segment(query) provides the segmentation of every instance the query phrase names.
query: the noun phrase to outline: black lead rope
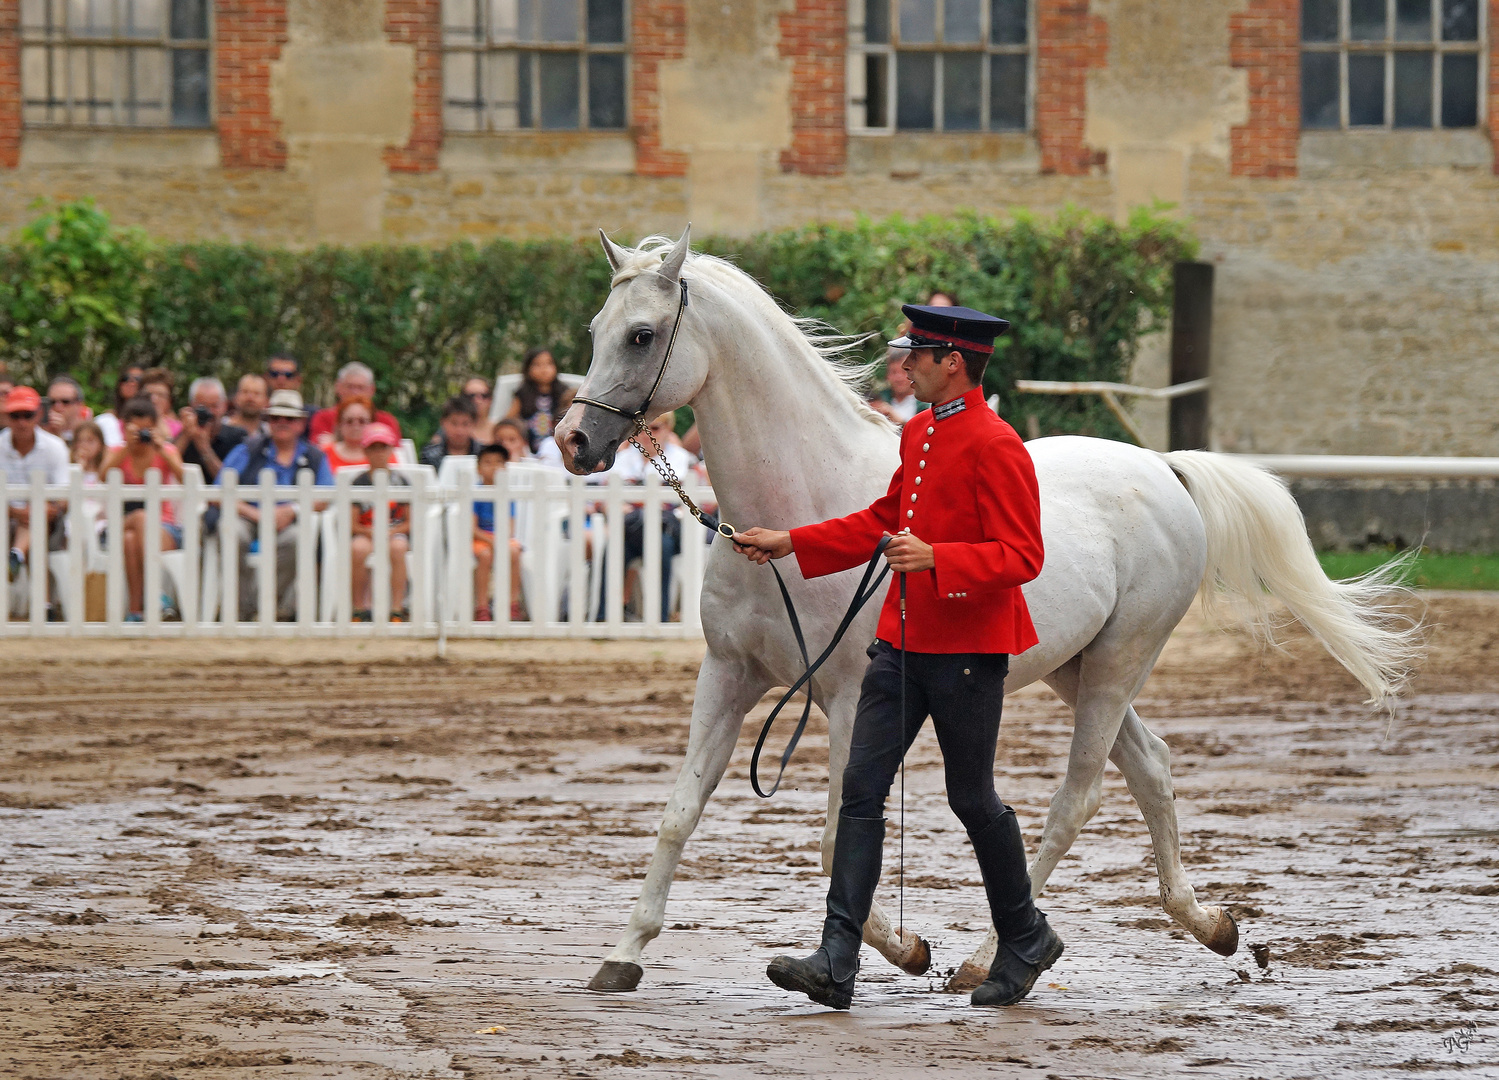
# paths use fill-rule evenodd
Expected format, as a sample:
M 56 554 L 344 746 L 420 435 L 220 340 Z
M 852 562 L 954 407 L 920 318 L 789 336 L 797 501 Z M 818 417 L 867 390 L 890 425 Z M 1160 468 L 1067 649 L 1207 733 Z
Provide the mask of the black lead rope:
M 893 537 L 886 535 L 881 538 L 865 568 L 863 576 L 848 609 L 828 645 L 815 662 L 811 661 L 793 601 L 777 568 L 771 563 L 805 668 L 804 672 L 785 693 L 765 720 L 755 746 L 751 764 L 751 782 L 756 795 L 768 799 L 779 787 L 788 764 L 809 720 L 812 703 L 811 678 L 833 653 L 861 609 L 879 590 L 880 585 L 890 571 L 888 564 L 875 575 L 880 560 Z M 804 684 L 807 689 L 802 715 L 780 759 L 780 766 L 774 785 L 766 792 L 760 784 L 758 769 L 762 749 L 781 710 Z

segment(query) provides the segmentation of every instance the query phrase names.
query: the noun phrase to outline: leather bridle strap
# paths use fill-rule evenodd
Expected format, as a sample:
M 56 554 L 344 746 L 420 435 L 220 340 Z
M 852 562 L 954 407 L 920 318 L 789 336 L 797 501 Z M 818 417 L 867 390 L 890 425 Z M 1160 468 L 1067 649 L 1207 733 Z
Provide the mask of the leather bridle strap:
M 631 420 L 635 425 L 636 433 L 644 430 L 648 411 L 666 373 L 673 352 L 684 310 L 688 305 L 688 282 L 685 276 L 678 279 L 680 290 L 678 306 L 662 362 L 650 390 L 637 412 L 630 412 L 604 401 L 575 395 L 574 401 L 608 411 Z
M 848 609 L 826 648 L 815 662 L 810 661 L 806 644 L 793 601 L 777 568 L 771 563 L 806 670 L 784 694 L 764 722 L 752 756 L 750 775 L 753 789 L 761 798 L 769 798 L 779 788 L 784 772 L 807 725 L 812 704 L 811 678 L 833 653 L 863 606 L 875 595 L 890 569 L 888 564 L 874 576 L 880 560 L 893 537 L 887 534 L 881 538 L 865 568 L 863 576 Z M 759 779 L 758 768 L 762 749 L 774 723 L 784 706 L 804 685 L 808 687 L 802 715 L 781 756 L 780 765 L 775 782 L 769 791 L 763 790 Z

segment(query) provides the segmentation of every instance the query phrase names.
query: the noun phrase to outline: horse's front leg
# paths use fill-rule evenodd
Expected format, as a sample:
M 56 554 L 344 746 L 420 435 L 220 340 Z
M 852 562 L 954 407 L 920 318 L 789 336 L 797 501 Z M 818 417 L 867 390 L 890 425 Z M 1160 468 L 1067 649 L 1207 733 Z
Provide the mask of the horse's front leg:
M 627 991 L 636 989 L 643 974 L 639 962 L 644 946 L 661 932 L 669 890 L 686 841 L 694 831 L 706 802 L 720 781 L 734 749 L 745 715 L 770 687 L 769 681 L 744 662 L 719 659 L 710 652 L 700 668 L 685 759 L 658 830 L 658 838 L 642 891 L 632 911 L 625 934 L 588 984 L 590 991 Z
M 857 708 L 859 679 L 842 680 L 849 688 L 824 706 L 829 722 L 829 766 L 830 772 L 828 814 L 821 845 L 822 868 L 825 876 L 831 873 L 841 795 L 843 771 L 848 759 L 853 720 Z M 894 965 L 911 974 L 924 975 L 931 965 L 931 948 L 919 935 L 895 925 L 876 899 L 863 929 L 863 941 L 873 947 Z

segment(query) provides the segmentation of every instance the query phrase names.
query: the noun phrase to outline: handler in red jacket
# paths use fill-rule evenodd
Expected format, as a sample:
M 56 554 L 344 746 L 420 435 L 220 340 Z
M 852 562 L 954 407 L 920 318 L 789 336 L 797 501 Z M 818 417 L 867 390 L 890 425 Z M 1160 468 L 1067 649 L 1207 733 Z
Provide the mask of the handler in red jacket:
M 1064 945 L 1032 902 L 1023 843 L 1015 812 L 997 797 L 992 773 L 1009 657 L 1038 642 L 1020 587 L 1040 574 L 1043 558 L 1038 489 L 1031 458 L 1014 430 L 986 406 L 981 387 L 983 370 L 1008 322 L 966 308 L 905 305 L 912 330 L 890 345 L 909 350 L 904 362 L 919 399 L 937 403 L 904 425 L 900 462 L 885 496 L 855 514 L 786 532 L 755 528 L 735 536 L 736 549 L 758 563 L 795 552 L 804 578 L 833 574 L 865 563 L 882 534 L 895 534 L 885 553 L 891 569 L 907 575 L 906 714 L 900 717 L 900 606 L 896 581 L 886 596 L 862 689 L 846 768 L 821 948 L 807 958 L 777 957 L 767 968 L 772 982 L 839 1010 L 850 1007 L 863 931 L 880 875 L 885 803 L 900 762 L 929 714 L 943 754 L 949 802 L 973 842 L 1000 945 L 987 979 L 971 996 L 975 1005 L 1008 1005 L 1020 1001 L 1062 953 Z

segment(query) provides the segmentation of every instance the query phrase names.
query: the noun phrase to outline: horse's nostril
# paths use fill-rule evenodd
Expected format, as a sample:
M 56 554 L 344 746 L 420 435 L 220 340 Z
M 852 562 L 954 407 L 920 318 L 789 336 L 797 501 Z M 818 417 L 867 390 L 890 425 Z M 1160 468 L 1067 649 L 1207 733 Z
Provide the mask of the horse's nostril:
M 575 456 L 584 451 L 588 444 L 587 436 L 582 432 L 576 429 L 566 437 Z

